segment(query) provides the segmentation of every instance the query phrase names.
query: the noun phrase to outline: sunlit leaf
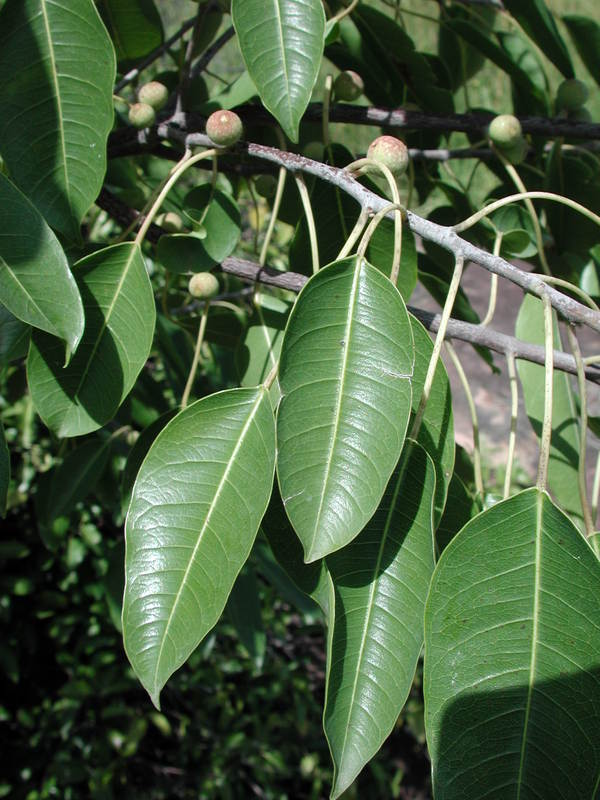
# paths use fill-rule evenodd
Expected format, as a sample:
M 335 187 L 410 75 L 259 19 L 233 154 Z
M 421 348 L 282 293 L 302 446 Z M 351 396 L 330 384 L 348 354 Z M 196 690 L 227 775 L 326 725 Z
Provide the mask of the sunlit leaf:
M 320 67 L 324 43 L 325 16 L 321 0 L 233 0 L 231 12 L 242 55 L 249 73 L 265 106 L 276 118 L 289 138 L 298 142 L 299 122 L 308 104 Z
M 254 389 L 235 389 L 213 394 L 187 407 L 163 429 L 148 452 L 137 477 L 126 522 L 126 584 L 123 613 L 124 646 L 136 674 L 158 707 L 160 691 L 172 673 L 180 667 L 218 620 L 238 574 L 247 559 L 271 493 L 275 458 L 275 426 L 269 395 L 262 387 Z
M 115 75 L 115 59 L 113 47 L 92 0 L 70 0 L 66 3 L 49 0 L 8 0 L 0 14 L 0 151 L 16 184 L 27 194 L 52 227 L 71 238 L 78 239 L 81 220 L 100 191 L 106 167 L 106 141 L 113 122 L 112 92 Z
M 550 59 L 565 78 L 574 78 L 574 71 L 569 52 L 559 32 L 550 10 L 544 0 L 529 0 L 525 3 L 520 0 L 505 0 L 504 5 L 507 10 L 518 22 L 526 33 L 538 46 L 548 59 Z
M 402 449 L 410 410 L 414 351 L 410 321 L 399 292 L 384 275 L 362 259 L 350 258 L 328 265 L 308 281 L 297 299 L 285 332 L 279 371 L 279 381 L 282 397 L 278 414 L 278 479 L 286 511 L 304 547 L 306 561 L 314 561 L 352 541 L 375 512 Z

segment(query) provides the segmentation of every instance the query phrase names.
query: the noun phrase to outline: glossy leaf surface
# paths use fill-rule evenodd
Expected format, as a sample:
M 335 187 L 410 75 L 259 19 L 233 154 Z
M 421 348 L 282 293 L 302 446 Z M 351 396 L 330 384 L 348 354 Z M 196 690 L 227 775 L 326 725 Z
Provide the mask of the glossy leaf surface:
M 0 206 L 2 210 L 2 226 L 0 230 L 0 301 L 14 316 L 23 321 L 65 340 L 72 351 L 82 337 L 84 326 L 84 314 L 82 301 L 62 248 L 56 237 L 37 210 L 22 193 L 0 172 Z M 64 363 L 64 348 L 61 362 Z
M 100 190 L 106 167 L 106 141 L 113 122 L 112 92 L 115 75 L 115 59 L 112 45 L 92 0 L 8 0 L 0 15 L 0 106 L 0 151 L 16 183 L 31 199 L 52 227 L 71 238 L 79 239 L 79 224 Z
M 123 613 L 124 647 L 138 677 L 158 707 L 160 691 L 172 673 L 182 665 L 219 618 L 237 576 L 248 557 L 271 493 L 275 458 L 275 426 L 270 400 L 263 387 L 254 389 L 235 389 L 214 394 L 193 404 L 176 416 L 157 437 L 142 465 L 135 484 L 126 523 L 126 584 Z
M 426 607 L 424 680 L 427 738 L 432 761 L 435 800 L 483 797 L 529 800 L 591 798 L 597 794 L 600 771 L 600 564 L 580 533 L 544 492 L 531 488 L 483 512 L 464 527 L 443 552 L 435 571 Z
M 409 693 L 422 646 L 425 602 L 434 565 L 433 538 L 433 511 L 435 472 L 432 460 L 418 444 L 408 441 L 376 513 L 362 533 L 343 550 L 327 558 L 334 588 L 334 615 L 324 717 L 324 725 L 335 767 L 332 798 L 339 797 L 378 750 L 392 730 Z
M 414 350 L 410 320 L 399 292 L 384 275 L 362 259 L 350 258 L 325 267 L 306 283 L 293 308 L 284 337 L 278 379 L 282 395 L 278 416 L 278 474 L 281 493 L 287 513 L 303 545 L 306 561 L 313 561 L 346 545 L 359 533 L 375 511 L 402 450 L 410 409 Z
M 548 476 L 549 488 L 562 508 L 581 522 L 582 518 L 581 504 L 577 488 L 579 452 L 579 429 L 577 409 L 569 377 L 565 373 L 555 370 L 553 380 L 553 400 L 552 435 Z M 517 368 L 523 390 L 526 410 L 531 424 L 539 439 L 542 429 L 544 410 L 544 367 L 518 359 Z M 540 345 L 544 345 L 544 329 L 543 308 L 540 300 L 530 295 L 525 295 L 516 323 L 516 337 Z M 558 327 L 555 318 L 554 329 L 554 348 L 560 349 Z
M 298 140 L 299 123 L 309 101 L 320 67 L 324 43 L 325 16 L 321 0 L 233 0 L 231 12 L 242 55 L 249 73 L 265 106 L 277 119 L 287 136 L 294 141 Z
M 46 424 L 59 436 L 77 436 L 93 431 L 107 423 L 113 417 L 121 403 L 130 391 L 150 352 L 155 324 L 155 308 L 152 290 L 139 247 L 133 243 L 124 243 L 103 249 L 75 264 L 74 273 L 85 305 L 86 323 L 84 337 L 68 367 L 64 369 L 60 343 L 46 334 L 35 335 L 32 340 L 27 367 L 28 380 L 35 407 Z

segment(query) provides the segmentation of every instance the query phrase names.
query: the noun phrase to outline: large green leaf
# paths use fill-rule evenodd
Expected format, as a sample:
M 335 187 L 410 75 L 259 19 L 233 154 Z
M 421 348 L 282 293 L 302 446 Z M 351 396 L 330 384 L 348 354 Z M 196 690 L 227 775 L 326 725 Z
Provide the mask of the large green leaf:
M 28 381 L 35 407 L 46 424 L 59 436 L 78 436 L 100 428 L 112 418 L 132 387 L 150 352 L 155 324 L 155 308 L 152 290 L 139 246 L 134 243 L 123 243 L 103 249 L 83 259 L 74 266 L 74 273 L 85 305 L 86 323 L 83 339 L 68 367 L 63 369 L 60 344 L 53 337 L 41 333 L 33 336 L 27 364 Z
M 553 380 L 553 400 L 552 435 L 548 476 L 549 488 L 562 508 L 581 522 L 583 516 L 578 490 L 579 436 L 578 415 L 569 376 L 555 369 Z M 541 436 L 544 413 L 544 367 L 521 360 L 517 360 L 517 369 L 523 389 L 526 411 L 536 435 Z M 544 345 L 544 322 L 542 302 L 531 295 L 525 295 L 516 323 L 516 337 L 540 345 Z M 555 348 L 560 349 L 559 332 L 555 317 L 554 328 Z
M 409 693 L 423 642 L 424 608 L 434 564 L 433 531 L 433 503 L 436 477 L 433 462 L 419 445 L 409 440 L 377 511 L 364 530 L 350 545 L 327 559 L 334 586 L 334 614 L 324 716 L 324 725 L 335 767 L 332 798 L 339 797 L 378 750 L 393 728 Z
M 414 354 L 411 324 L 401 295 L 384 275 L 364 260 L 353 257 L 329 265 L 312 277 L 302 290 L 291 313 L 285 333 L 278 375 L 282 397 L 278 414 L 278 478 L 285 509 L 304 547 L 306 561 L 313 561 L 344 546 L 358 534 L 375 511 L 402 450 L 411 404 L 411 382 Z
M 231 12 L 242 55 L 249 73 L 265 106 L 276 118 L 289 138 L 298 142 L 299 123 L 308 103 L 320 68 L 324 43 L 325 16 L 321 0 L 233 0 Z
M 8 0 L 0 15 L 0 151 L 15 182 L 30 198 L 52 226 L 71 238 L 79 239 L 79 224 L 101 188 L 106 166 L 106 141 L 113 122 L 112 92 L 115 75 L 115 58 L 112 45 L 92 0 L 70 0 L 62 3 L 55 0 Z
M 505 0 L 504 5 L 509 12 L 519 23 L 528 36 L 537 44 L 540 49 L 554 64 L 566 78 L 574 78 L 574 71 L 568 50 L 559 32 L 553 17 L 544 0 Z
M 5 437 L 3 424 L 0 419 L 0 517 L 4 517 L 6 513 L 8 488 L 10 479 L 10 456 Z
M 84 327 L 84 313 L 81 298 L 60 243 L 37 210 L 21 192 L 0 172 L 0 206 L 2 217 L 2 226 L 0 230 L 0 302 L 17 318 L 65 340 L 71 350 L 75 349 L 82 336 Z
M 446 548 L 435 570 L 426 606 L 424 682 L 427 738 L 432 762 L 435 800 L 486 798 L 533 800 L 556 798 L 571 800 L 597 797 L 600 769 L 600 565 L 586 541 L 545 492 L 530 488 L 487 510 L 468 523 Z
M 564 15 L 562 19 L 569 31 L 572 40 L 583 62 L 596 82 L 600 85 L 600 24 L 594 19 L 580 15 Z
M 448 377 L 441 358 L 437 365 L 427 404 L 417 439 L 434 463 L 436 475 L 434 522 L 437 524 L 443 513 L 449 484 L 454 469 L 455 449 L 451 391 Z M 416 414 L 420 401 L 427 371 L 433 350 L 433 343 L 428 333 L 420 322 L 411 315 L 410 319 L 414 341 L 415 357 L 412 387 L 413 391 L 412 402 L 412 413 Z
M 153 0 L 100 0 L 100 10 L 110 32 L 114 43 L 117 59 L 121 61 L 130 61 L 144 57 L 161 44 L 163 40 L 163 31 L 161 19 Z
M 182 665 L 219 618 L 237 576 L 249 554 L 271 493 L 275 459 L 275 425 L 268 392 L 262 388 L 226 390 L 197 401 L 176 416 L 159 434 L 143 463 L 135 483 L 126 523 L 126 584 L 123 613 L 124 647 L 136 673 L 158 707 L 160 691 L 172 673 Z

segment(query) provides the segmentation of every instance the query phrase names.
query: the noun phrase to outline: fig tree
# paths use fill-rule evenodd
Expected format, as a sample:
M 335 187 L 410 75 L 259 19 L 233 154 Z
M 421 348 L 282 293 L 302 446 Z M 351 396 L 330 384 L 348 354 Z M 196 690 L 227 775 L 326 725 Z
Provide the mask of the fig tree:
M 156 117 L 155 110 L 148 103 L 137 102 L 130 107 L 128 117 L 130 122 L 135 128 L 142 129 L 146 128 L 154 124 Z
M 190 280 L 188 286 L 188 291 L 194 298 L 207 300 L 218 294 L 219 288 L 219 283 L 217 278 L 211 272 L 200 272 L 193 275 Z
M 221 147 L 227 147 L 235 144 L 243 136 L 243 126 L 240 117 L 234 112 L 227 110 L 219 110 L 210 115 L 206 124 L 206 133 L 214 144 Z
M 371 159 L 380 163 L 389 168 L 393 175 L 400 175 L 404 173 L 408 167 L 409 159 L 408 149 L 403 141 L 392 136 L 384 135 L 375 139 L 370 145 L 367 152 L 367 158 Z
M 159 111 L 166 105 L 168 98 L 168 90 L 165 85 L 157 81 L 152 81 L 141 86 L 138 92 L 138 99 L 140 103 L 145 103 L 151 106 L 155 111 Z

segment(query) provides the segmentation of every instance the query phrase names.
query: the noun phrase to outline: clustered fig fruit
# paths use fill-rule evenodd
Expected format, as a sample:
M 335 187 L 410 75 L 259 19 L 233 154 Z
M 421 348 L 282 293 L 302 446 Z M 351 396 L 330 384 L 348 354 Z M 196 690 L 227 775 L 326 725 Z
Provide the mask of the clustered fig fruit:
M 340 73 L 334 81 L 333 88 L 335 96 L 338 100 L 347 101 L 354 101 L 364 92 L 364 83 L 360 75 L 354 71 L 347 70 Z
M 528 150 L 528 144 L 522 134 L 522 129 L 519 120 L 513 115 L 504 114 L 494 118 L 490 124 L 488 130 L 488 134 L 490 139 L 493 144 L 510 163 L 515 164 L 520 164 L 526 157 Z
M 273 175 L 264 174 L 257 177 L 254 182 L 255 188 L 258 195 L 264 198 L 270 199 L 275 195 L 277 184 L 277 180 Z
M 193 298 L 208 300 L 218 294 L 219 288 L 218 279 L 210 272 L 200 272 L 193 275 L 190 280 L 188 286 L 188 291 Z
M 409 162 L 409 155 L 408 150 L 404 142 L 397 138 L 388 135 L 384 135 L 375 139 L 370 145 L 367 152 L 367 157 L 384 165 L 396 176 L 403 174 L 407 169 Z
M 589 92 L 586 84 L 579 80 L 575 79 L 569 79 L 562 82 L 558 88 L 556 99 L 556 106 L 557 110 L 564 110 L 568 112 L 576 111 L 584 106 L 589 96 Z
M 154 124 L 156 117 L 154 109 L 148 103 L 138 103 L 133 104 L 130 108 L 128 117 L 131 124 L 136 128 L 141 129 L 146 128 Z
M 231 146 L 240 140 L 243 134 L 243 126 L 240 117 L 234 112 L 227 110 L 219 110 L 210 115 L 206 124 L 206 133 L 213 143 L 218 146 L 225 147 Z
M 157 81 L 152 81 L 141 86 L 138 92 L 138 102 L 150 105 L 155 111 L 159 111 L 166 105 L 168 98 L 168 90 L 165 85 Z

